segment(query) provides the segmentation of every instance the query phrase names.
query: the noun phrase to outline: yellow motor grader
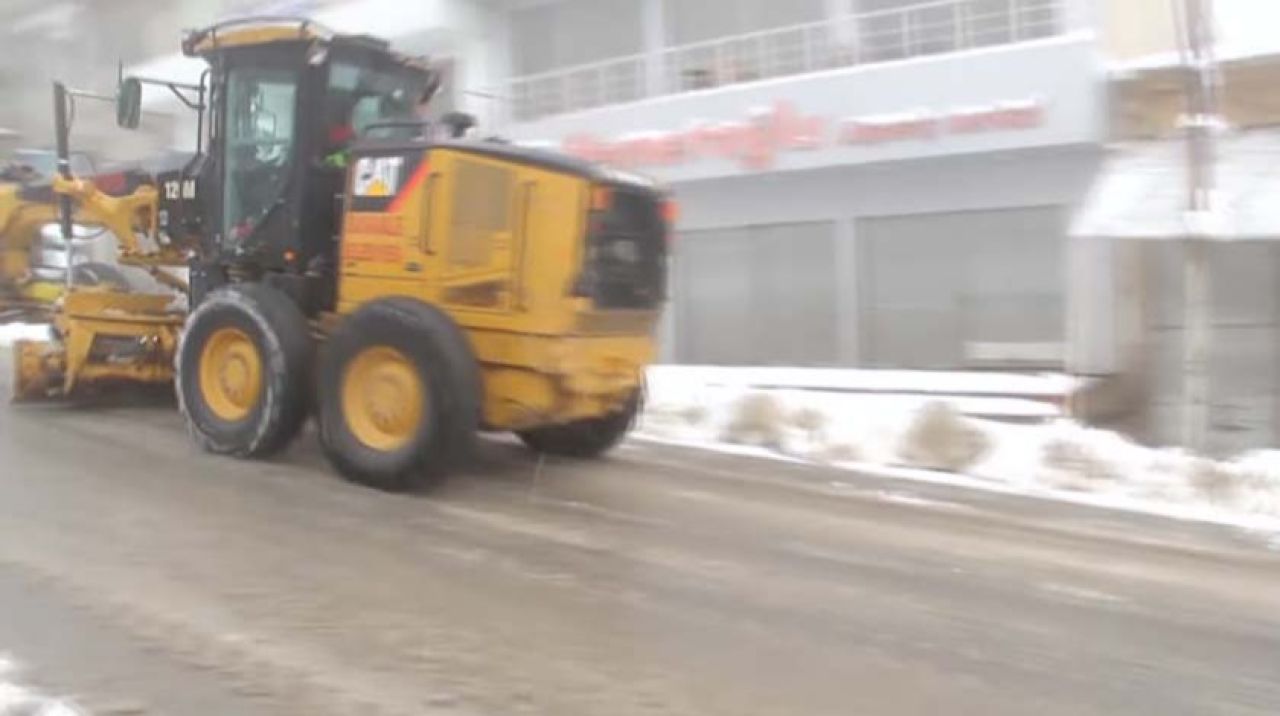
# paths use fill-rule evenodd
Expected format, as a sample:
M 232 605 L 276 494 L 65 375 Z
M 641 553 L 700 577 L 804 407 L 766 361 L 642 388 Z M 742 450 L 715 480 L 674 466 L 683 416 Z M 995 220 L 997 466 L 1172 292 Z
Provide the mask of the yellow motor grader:
M 86 157 L 72 157 L 74 167 L 90 177 L 96 191 L 74 205 L 72 241 L 67 242 L 59 230 L 56 197 L 52 184 L 54 157 L 53 152 L 25 151 L 19 160 L 0 168 L 0 324 L 15 321 L 48 321 L 53 308 L 65 292 L 69 281 L 82 286 L 110 285 L 124 290 L 136 285 L 146 287 L 154 282 L 139 280 L 140 270 L 121 269 L 116 250 L 117 243 L 104 222 L 111 222 L 120 202 L 118 196 L 133 192 L 144 179 L 141 173 L 120 171 L 99 175 Z
M 122 264 L 187 267 L 186 311 L 170 292 L 138 293 L 103 285 L 69 290 L 58 302 L 52 340 L 16 344 L 16 395 L 27 400 L 74 392 L 104 381 L 173 382 L 191 434 L 208 451 L 250 459 L 285 448 L 314 414 L 325 454 L 344 476 L 375 487 L 400 490 L 437 480 L 467 452 L 477 430 L 512 431 L 536 451 L 577 456 L 601 455 L 626 433 L 640 405 L 645 365 L 654 357 L 654 328 L 665 294 L 670 199 L 648 180 L 563 156 L 465 136 L 466 122 L 428 123 L 418 117 L 440 80 L 427 63 L 395 53 L 380 39 L 331 33 L 307 20 L 255 19 L 225 23 L 186 35 L 182 51 L 209 64 L 198 86 L 164 83 L 200 113 L 198 151 L 189 164 L 123 196 L 109 196 L 68 169 L 67 89 L 54 86 L 60 176 L 54 181 L 60 233 L 73 238 L 78 220 L 108 227 L 120 243 Z M 122 78 L 117 96 L 117 119 L 124 128 L 138 126 L 143 88 L 155 80 Z

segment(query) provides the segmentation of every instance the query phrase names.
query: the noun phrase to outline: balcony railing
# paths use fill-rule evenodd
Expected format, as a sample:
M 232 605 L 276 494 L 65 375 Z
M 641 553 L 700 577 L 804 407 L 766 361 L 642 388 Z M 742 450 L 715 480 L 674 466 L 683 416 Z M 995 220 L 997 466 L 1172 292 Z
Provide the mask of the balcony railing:
M 520 121 L 653 97 L 823 70 L 916 57 L 1053 36 L 1063 32 L 1063 0 L 942 0 L 911 6 L 774 29 L 669 48 L 654 56 L 638 54 L 516 78 L 509 85 L 513 119 Z

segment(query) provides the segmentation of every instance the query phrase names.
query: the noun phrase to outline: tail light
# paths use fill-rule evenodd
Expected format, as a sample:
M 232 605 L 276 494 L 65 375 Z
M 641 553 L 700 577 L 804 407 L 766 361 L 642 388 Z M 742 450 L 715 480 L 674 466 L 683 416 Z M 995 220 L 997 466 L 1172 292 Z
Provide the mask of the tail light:
M 679 212 L 679 208 L 677 203 L 674 199 L 668 198 L 662 201 L 660 210 L 662 219 L 664 224 L 664 238 L 669 246 L 674 238 L 674 228 L 678 218 Z
M 610 208 L 612 201 L 612 191 L 609 187 L 603 186 L 598 186 L 593 188 L 591 195 L 591 210 L 597 212 L 602 212 L 606 211 Z

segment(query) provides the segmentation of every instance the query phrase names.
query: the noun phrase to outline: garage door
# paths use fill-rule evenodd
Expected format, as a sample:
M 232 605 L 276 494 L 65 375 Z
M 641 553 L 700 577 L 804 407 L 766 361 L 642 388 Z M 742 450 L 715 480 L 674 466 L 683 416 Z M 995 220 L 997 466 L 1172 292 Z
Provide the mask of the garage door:
M 834 365 L 838 360 L 836 277 L 833 225 L 829 221 L 759 226 L 681 233 L 675 248 L 675 283 L 673 293 L 677 358 L 681 363 L 729 365 Z
M 867 219 L 858 221 L 861 348 L 870 366 L 950 369 L 962 367 L 1058 367 L 1062 362 L 1064 327 L 1064 212 L 1059 206 L 962 212 Z

